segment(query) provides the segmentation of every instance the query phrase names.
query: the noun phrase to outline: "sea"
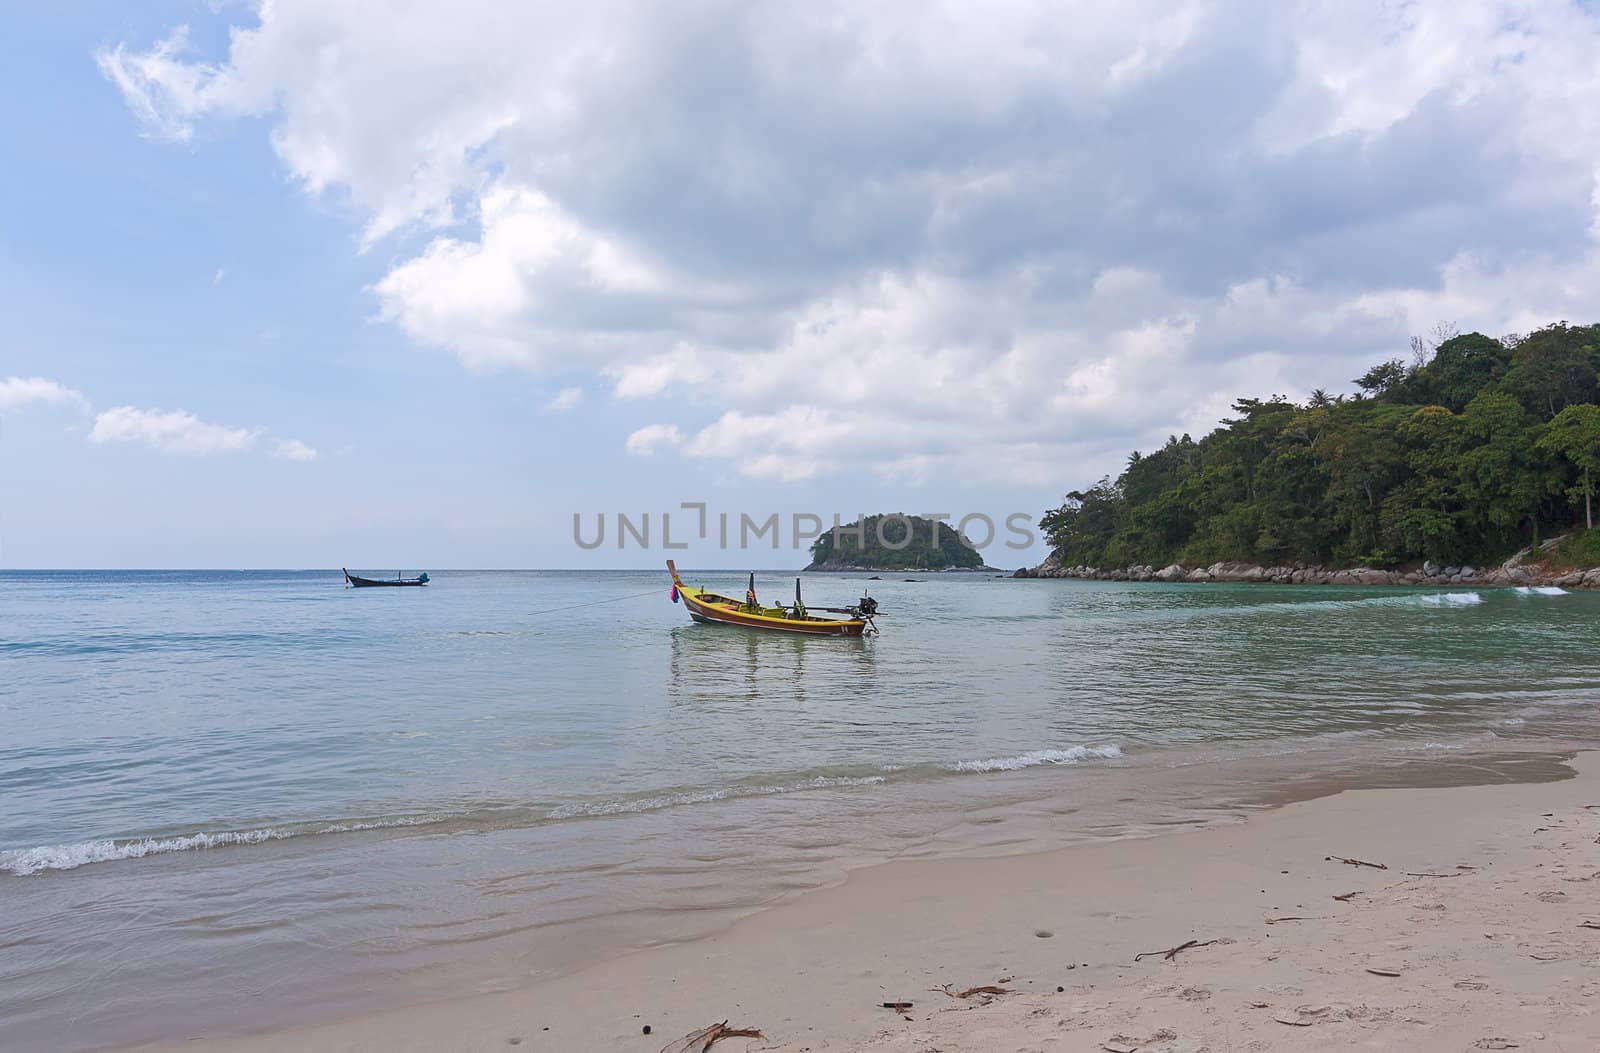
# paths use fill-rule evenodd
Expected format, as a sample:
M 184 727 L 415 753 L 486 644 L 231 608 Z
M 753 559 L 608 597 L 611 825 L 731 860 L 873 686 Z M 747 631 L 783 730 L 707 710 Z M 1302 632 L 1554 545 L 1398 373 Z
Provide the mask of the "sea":
M 975 573 L 806 576 L 807 603 L 842 607 L 867 591 L 880 601 L 879 635 L 862 639 L 792 637 L 691 623 L 662 572 L 432 571 L 428 588 L 349 590 L 337 571 L 0 571 L 0 1046 L 51 1053 L 262 1029 L 418 1001 L 513 988 L 642 947 L 706 936 L 749 914 L 884 860 L 1008 854 L 1241 820 L 1257 809 L 1346 787 L 1551 777 L 1552 759 L 1600 740 L 1600 595 L 1556 589 L 1390 589 L 1019 580 Z M 688 571 L 687 581 L 740 594 L 742 572 Z M 793 571 L 758 572 L 763 599 L 791 595 Z

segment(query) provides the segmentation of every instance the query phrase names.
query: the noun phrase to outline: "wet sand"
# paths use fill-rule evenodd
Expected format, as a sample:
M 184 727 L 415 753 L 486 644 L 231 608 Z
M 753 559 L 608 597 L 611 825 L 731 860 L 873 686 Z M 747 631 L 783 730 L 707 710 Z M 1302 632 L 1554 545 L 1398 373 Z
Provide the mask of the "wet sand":
M 1139 1050 L 1199 1053 L 1201 1049 L 1592 1049 L 1600 1039 L 1600 1021 L 1588 1009 L 1600 999 L 1600 928 L 1600 865 L 1600 754 L 1581 754 L 1562 781 L 1350 790 L 1261 812 L 1238 824 L 1006 858 L 909 861 L 858 870 L 840 885 L 804 894 L 704 939 L 640 951 L 514 991 L 443 1001 L 249 1036 L 192 1036 L 159 1049 L 236 1053 L 276 1050 L 657 1050 L 718 1020 L 762 1029 L 765 1039 L 723 1039 L 717 1051 Z M 956 998 L 939 989 L 996 985 L 1009 993 Z M 1134 958 L 1199 940 L 1175 956 Z M 911 1002 L 905 1014 L 881 1007 L 882 1002 Z

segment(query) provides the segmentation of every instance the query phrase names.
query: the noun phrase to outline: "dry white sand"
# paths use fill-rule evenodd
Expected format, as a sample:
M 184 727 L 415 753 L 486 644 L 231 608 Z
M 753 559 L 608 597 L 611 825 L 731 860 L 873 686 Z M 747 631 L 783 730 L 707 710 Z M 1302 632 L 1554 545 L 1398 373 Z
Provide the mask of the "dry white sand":
M 619 1050 L 648 1053 L 717 1020 L 762 1029 L 766 1038 L 720 1040 L 715 1052 L 858 1050 L 880 1053 L 995 1051 L 1477 1050 L 1596 1051 L 1600 1040 L 1600 926 L 1600 889 L 1600 754 L 1575 760 L 1578 777 L 1557 783 L 1347 792 L 1262 813 L 1239 825 L 999 859 L 895 863 L 858 872 L 838 887 L 808 893 L 701 941 L 646 950 L 518 991 L 446 1001 L 247 1037 L 192 1038 L 167 1048 L 214 1053 L 277 1051 Z M 937 989 L 1002 986 L 1011 993 L 958 999 Z M 1172 958 L 1134 956 L 1201 940 Z M 1347 865 L 1329 855 L 1383 863 L 1387 869 Z M 906 1014 L 881 1007 L 885 1001 L 914 1003 Z

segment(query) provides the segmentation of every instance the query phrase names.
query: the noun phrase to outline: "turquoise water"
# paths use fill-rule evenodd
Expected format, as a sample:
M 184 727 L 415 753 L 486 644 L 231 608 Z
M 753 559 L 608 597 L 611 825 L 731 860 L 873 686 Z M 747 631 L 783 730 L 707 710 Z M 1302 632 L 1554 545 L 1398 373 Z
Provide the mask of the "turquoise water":
M 0 1019 L 26 1048 L 72 1049 L 256 1026 L 422 997 L 501 988 L 627 947 L 697 935 L 776 898 L 838 878 L 846 867 L 891 857 L 1019 850 L 1237 815 L 1252 787 L 1477 752 L 1561 748 L 1593 743 L 1600 690 L 1596 594 L 1121 584 L 928 575 L 914 582 L 817 575 L 806 582 L 810 603 L 843 605 L 868 585 L 883 605 L 878 639 L 794 639 L 690 623 L 659 572 L 436 572 L 428 589 L 346 590 L 335 570 L 296 572 L 53 572 L 0 574 Z M 736 589 L 739 574 L 690 572 L 691 582 Z M 764 574 L 765 594 L 787 595 L 793 580 Z

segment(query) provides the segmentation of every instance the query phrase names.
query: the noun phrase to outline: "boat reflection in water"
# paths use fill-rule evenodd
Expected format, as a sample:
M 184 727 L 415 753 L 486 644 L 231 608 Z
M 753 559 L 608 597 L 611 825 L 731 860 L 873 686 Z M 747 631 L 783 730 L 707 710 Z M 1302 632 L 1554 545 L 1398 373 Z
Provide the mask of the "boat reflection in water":
M 822 645 L 798 635 L 759 632 L 737 633 L 711 632 L 698 625 L 685 625 L 671 631 L 668 704 L 715 709 L 725 704 L 730 712 L 743 711 L 750 705 L 781 700 L 790 710 L 813 703 L 826 706 L 844 700 L 854 700 L 874 692 L 877 678 L 876 647 L 860 636 Z

